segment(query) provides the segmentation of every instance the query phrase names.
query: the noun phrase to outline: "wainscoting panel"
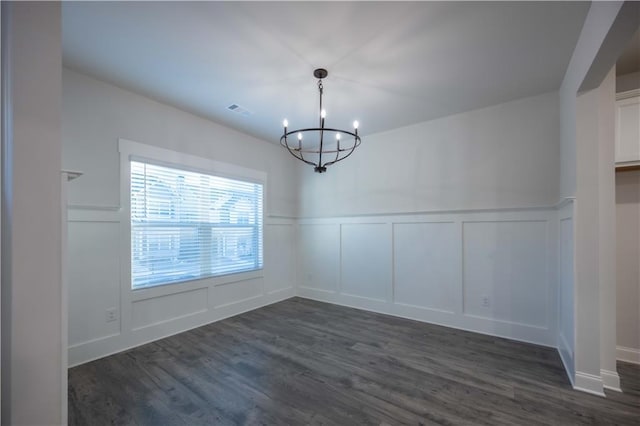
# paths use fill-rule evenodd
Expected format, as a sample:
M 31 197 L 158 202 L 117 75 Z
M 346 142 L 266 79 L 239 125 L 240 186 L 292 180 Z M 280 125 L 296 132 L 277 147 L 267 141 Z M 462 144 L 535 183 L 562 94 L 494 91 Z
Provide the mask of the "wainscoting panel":
M 553 259 L 560 247 L 554 226 L 559 220 L 557 210 L 551 209 L 382 215 L 312 219 L 271 219 L 264 224 L 265 270 L 230 279 L 225 277 L 189 282 L 174 290 L 168 287 L 135 293 L 122 284 L 118 271 L 124 263 L 120 253 L 119 226 L 120 215 L 117 210 L 97 211 L 74 209 L 69 216 L 69 240 L 70 334 L 69 363 L 75 365 L 296 295 L 432 323 L 551 346 L 558 346 L 556 311 L 560 273 L 556 273 Z M 105 312 L 113 307 L 119 308 L 120 317 L 113 321 L 105 321 Z M 160 300 L 166 301 L 166 308 L 155 307 L 142 316 L 141 307 L 151 307 Z
M 390 300 L 391 264 L 391 241 L 389 227 L 386 223 L 377 223 L 373 224 L 341 224 L 340 292 L 344 294 L 379 301 Z
M 120 213 L 118 208 L 82 207 L 69 208 L 68 225 L 69 337 L 69 366 L 76 365 L 177 333 L 291 297 L 295 294 L 295 254 L 296 236 L 294 219 L 266 218 L 264 233 L 265 266 L 263 270 L 204 279 L 134 291 L 129 288 L 129 283 L 122 281 L 128 276 L 119 272 L 129 262 L 123 254 L 120 227 Z
M 132 329 L 135 330 L 165 322 L 175 319 L 205 312 L 207 309 L 208 287 L 188 291 L 137 301 L 132 304 Z
M 299 251 L 307 259 L 299 263 L 297 295 L 309 298 L 463 329 L 556 347 L 557 275 L 555 269 L 557 212 L 554 208 L 489 211 L 445 212 L 299 219 Z M 339 268 L 335 267 L 335 255 L 339 253 Z M 320 275 L 327 279 L 324 283 L 316 278 Z
M 119 250 L 119 224 L 112 222 L 68 222 L 68 259 L 69 321 L 69 346 L 83 342 L 120 334 L 120 320 L 119 309 L 120 305 L 119 284 L 120 265 Z M 107 322 L 106 311 L 115 309 L 115 319 Z
M 264 293 L 263 278 L 257 278 L 255 279 L 242 281 L 224 284 L 214 287 L 214 295 L 212 301 L 212 303 L 215 308 L 219 308 L 237 303 L 250 299 L 258 297 Z
M 295 228 L 293 224 L 289 223 L 283 224 L 272 224 L 264 228 L 264 280 L 265 290 L 267 294 L 271 294 L 280 291 L 293 288 L 295 280 L 296 245 Z
M 393 225 L 393 244 L 394 278 L 393 299 L 394 303 L 448 312 L 460 311 L 460 295 L 461 281 L 460 266 L 461 262 L 460 255 L 458 224 L 451 222 L 436 222 L 432 223 L 397 223 Z
M 547 303 L 549 291 L 549 285 L 547 261 L 547 221 L 495 221 L 493 222 L 467 222 L 463 223 L 464 282 L 464 314 L 472 316 L 531 326 L 546 328 L 549 316 Z
M 318 224 L 303 224 L 299 226 L 299 234 L 300 238 L 298 247 L 301 261 L 300 274 L 298 280 L 301 286 L 321 292 L 336 292 L 338 288 L 338 282 L 340 251 L 340 224 Z

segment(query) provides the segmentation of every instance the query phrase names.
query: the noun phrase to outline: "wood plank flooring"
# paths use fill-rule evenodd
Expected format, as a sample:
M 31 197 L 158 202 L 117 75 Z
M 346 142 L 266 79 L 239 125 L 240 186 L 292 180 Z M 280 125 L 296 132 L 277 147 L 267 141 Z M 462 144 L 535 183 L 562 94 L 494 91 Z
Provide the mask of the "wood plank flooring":
M 624 393 L 610 392 L 603 398 L 572 390 L 556 350 L 299 298 L 294 298 L 70 369 L 69 374 L 69 424 L 74 425 L 360 425 L 440 424 L 449 425 L 554 425 L 597 424 L 640 425 L 640 367 L 629 364 L 619 364 Z

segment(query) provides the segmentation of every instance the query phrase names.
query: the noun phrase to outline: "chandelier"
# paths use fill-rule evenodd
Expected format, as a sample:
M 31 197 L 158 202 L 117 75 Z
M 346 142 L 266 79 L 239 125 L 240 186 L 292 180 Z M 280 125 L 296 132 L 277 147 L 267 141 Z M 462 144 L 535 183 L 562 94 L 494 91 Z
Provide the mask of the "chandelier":
M 283 120 L 284 131 L 279 142 L 296 158 L 314 167 L 314 171 L 318 173 L 326 172 L 326 167 L 344 159 L 351 155 L 361 142 L 361 138 L 358 134 L 358 121 L 353 121 L 353 131 L 344 130 L 325 127 L 326 112 L 323 108 L 323 88 L 322 79 L 328 76 L 328 70 L 318 67 L 313 74 L 318 80 L 319 102 L 319 127 L 305 128 L 288 131 L 288 120 Z M 292 143 L 288 136 L 297 134 Z M 348 136 L 343 141 L 343 135 Z M 335 137 L 332 141 L 331 134 Z

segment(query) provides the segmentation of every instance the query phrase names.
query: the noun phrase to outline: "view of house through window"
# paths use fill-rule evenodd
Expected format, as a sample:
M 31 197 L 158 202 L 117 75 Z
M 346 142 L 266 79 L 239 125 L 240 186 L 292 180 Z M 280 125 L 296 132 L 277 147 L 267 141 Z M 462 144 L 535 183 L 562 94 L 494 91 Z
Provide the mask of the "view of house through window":
M 131 236 L 132 288 L 136 289 L 200 278 L 261 269 L 263 265 L 262 244 L 263 188 L 262 184 L 231 179 L 137 161 L 131 161 L 131 185 L 130 190 L 131 212 Z

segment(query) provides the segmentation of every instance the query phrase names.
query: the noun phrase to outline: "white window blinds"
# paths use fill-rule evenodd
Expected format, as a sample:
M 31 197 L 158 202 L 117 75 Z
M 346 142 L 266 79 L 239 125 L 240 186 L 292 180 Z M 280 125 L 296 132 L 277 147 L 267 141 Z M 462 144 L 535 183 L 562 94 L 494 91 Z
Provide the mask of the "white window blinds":
M 231 179 L 131 160 L 131 238 L 132 288 L 136 289 L 200 278 L 262 269 L 263 264 L 262 244 L 263 224 L 263 185 L 256 183 Z

